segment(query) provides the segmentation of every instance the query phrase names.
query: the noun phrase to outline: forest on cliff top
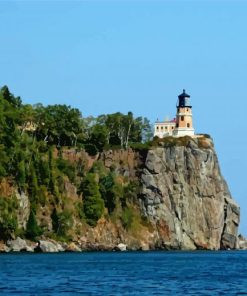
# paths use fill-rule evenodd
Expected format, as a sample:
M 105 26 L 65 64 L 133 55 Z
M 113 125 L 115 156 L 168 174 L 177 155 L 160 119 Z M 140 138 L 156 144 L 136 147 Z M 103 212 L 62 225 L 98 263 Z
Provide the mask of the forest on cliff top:
M 92 157 L 105 150 L 120 148 L 125 149 L 129 147 L 138 147 L 149 141 L 152 136 L 152 128 L 148 119 L 143 117 L 135 117 L 130 111 L 126 115 L 119 112 L 112 114 L 101 115 L 97 117 L 83 117 L 79 110 L 70 106 L 62 105 L 52 105 L 44 106 L 40 103 L 35 105 L 23 104 L 21 98 L 12 94 L 7 86 L 0 88 L 0 177 L 1 183 L 7 183 L 21 192 L 25 192 L 28 196 L 30 204 L 30 211 L 26 229 L 19 229 L 17 214 L 18 205 L 14 192 L 9 196 L 5 196 L 0 191 L 0 239 L 8 239 L 16 234 L 33 239 L 43 234 L 46 230 L 37 219 L 39 209 L 48 205 L 51 212 L 52 225 L 54 234 L 61 237 L 66 237 L 72 222 L 72 216 L 76 215 L 91 226 L 95 226 L 98 220 L 103 214 L 106 207 L 109 214 L 113 213 L 117 205 L 121 205 L 121 221 L 126 228 L 132 223 L 133 215 L 126 202 L 126 196 L 133 197 L 138 190 L 138 185 L 135 181 L 120 182 L 113 170 L 106 170 L 100 161 L 96 161 L 90 170 L 85 170 L 85 164 L 78 162 L 71 162 L 63 158 L 63 149 L 73 149 L 78 152 L 85 151 Z M 76 213 L 66 208 L 66 196 L 64 196 L 64 184 L 66 178 L 77 188 L 78 194 L 83 196 L 83 200 L 75 205 Z

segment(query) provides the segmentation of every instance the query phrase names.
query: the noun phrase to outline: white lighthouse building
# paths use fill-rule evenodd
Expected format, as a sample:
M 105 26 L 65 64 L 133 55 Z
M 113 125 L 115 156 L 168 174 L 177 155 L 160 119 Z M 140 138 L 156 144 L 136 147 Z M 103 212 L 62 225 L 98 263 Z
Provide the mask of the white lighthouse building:
M 195 133 L 193 126 L 192 113 L 192 107 L 190 103 L 190 95 L 186 94 L 185 90 L 183 90 L 183 93 L 178 96 L 177 110 L 176 119 L 175 117 L 172 121 L 166 120 L 162 122 L 156 121 L 154 127 L 154 136 L 161 138 L 168 136 L 172 136 L 177 137 L 189 135 L 187 136 L 193 136 Z

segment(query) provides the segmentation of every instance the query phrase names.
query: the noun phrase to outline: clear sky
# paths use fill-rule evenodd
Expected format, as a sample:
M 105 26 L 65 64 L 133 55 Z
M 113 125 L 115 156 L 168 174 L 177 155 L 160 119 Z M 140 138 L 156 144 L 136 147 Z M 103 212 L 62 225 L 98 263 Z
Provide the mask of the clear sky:
M 147 116 L 153 123 L 156 118 L 162 119 L 167 115 L 174 116 L 177 97 L 184 87 L 190 95 L 194 114 L 194 123 L 197 133 L 209 133 L 214 139 L 222 171 L 228 183 L 234 198 L 241 206 L 241 221 L 240 232 L 247 235 L 247 156 L 246 116 L 247 102 L 247 1 L 127 1 L 10 1 L 0 0 L 0 86 L 7 84 L 13 93 L 22 97 L 24 103 L 67 104 L 79 108 L 84 116 L 120 111 L 122 112 L 133 111 L 135 115 Z

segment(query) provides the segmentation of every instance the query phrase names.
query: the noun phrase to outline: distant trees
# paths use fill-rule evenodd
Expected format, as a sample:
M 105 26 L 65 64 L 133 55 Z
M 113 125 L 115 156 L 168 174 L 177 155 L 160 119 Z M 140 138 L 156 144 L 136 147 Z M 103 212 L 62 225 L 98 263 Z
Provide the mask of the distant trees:
M 139 117 L 135 118 L 132 112 L 125 114 L 118 112 L 112 114 L 100 115 L 96 118 L 92 117 L 84 118 L 79 110 L 66 105 L 52 105 L 44 106 L 41 104 L 29 105 L 31 104 L 22 104 L 20 97 L 15 97 L 9 90 L 7 86 L 0 88 L 0 139 L 2 138 L 2 143 L 7 143 L 10 147 L 25 132 L 29 134 L 33 140 L 42 141 L 50 145 L 54 145 L 58 147 L 67 146 L 76 147 L 90 144 L 95 146 L 97 151 L 101 151 L 106 147 L 116 145 L 124 148 L 128 148 L 130 143 L 137 143 L 149 141 L 152 134 L 150 122 L 147 118 Z

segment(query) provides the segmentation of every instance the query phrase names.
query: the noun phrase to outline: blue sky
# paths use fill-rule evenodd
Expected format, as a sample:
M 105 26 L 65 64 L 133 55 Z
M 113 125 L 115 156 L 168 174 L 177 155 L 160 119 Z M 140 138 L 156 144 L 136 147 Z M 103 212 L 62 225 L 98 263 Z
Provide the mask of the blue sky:
M 25 103 L 40 103 L 47 104 L 64 103 L 79 108 L 84 116 L 120 111 L 122 112 L 133 111 L 135 115 L 147 116 L 152 122 L 157 118 L 162 119 L 167 115 L 174 116 L 177 97 L 184 87 L 190 95 L 194 114 L 194 123 L 197 133 L 209 133 L 214 140 L 222 171 L 228 183 L 234 198 L 241 206 L 241 221 L 240 232 L 247 235 L 247 198 L 246 179 L 247 155 L 246 151 L 247 141 L 246 133 L 247 123 L 246 119 L 247 103 L 247 39 L 246 35 L 247 21 L 247 1 L 99 1 L 0 1 L 0 34 L 1 38 L 0 51 L 0 85 L 7 84 L 14 95 L 20 95 Z

